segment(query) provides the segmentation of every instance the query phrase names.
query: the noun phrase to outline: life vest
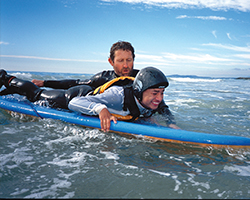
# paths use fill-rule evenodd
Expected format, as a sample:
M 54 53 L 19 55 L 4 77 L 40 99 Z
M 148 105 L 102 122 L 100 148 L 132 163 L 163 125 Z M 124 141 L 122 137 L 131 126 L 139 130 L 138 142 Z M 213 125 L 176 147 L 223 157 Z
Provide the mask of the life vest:
M 103 93 L 105 90 L 114 85 L 119 86 L 124 86 L 130 84 L 132 84 L 135 78 L 133 77 L 127 76 L 123 76 L 121 77 L 115 78 L 109 81 L 95 89 L 93 93 L 94 95 L 97 94 Z
M 131 114 L 132 115 L 128 115 L 124 116 L 116 114 L 111 114 L 114 116 L 119 120 L 126 121 L 132 121 L 136 120 L 139 117 L 140 113 L 139 109 L 135 101 L 133 91 L 132 84 L 135 78 L 133 77 L 126 76 L 122 76 L 114 79 L 95 89 L 93 93 L 92 94 L 94 95 L 103 93 L 104 91 L 110 87 L 115 85 L 118 86 L 123 86 L 124 90 L 124 101 L 123 110 L 125 111 L 129 110 Z

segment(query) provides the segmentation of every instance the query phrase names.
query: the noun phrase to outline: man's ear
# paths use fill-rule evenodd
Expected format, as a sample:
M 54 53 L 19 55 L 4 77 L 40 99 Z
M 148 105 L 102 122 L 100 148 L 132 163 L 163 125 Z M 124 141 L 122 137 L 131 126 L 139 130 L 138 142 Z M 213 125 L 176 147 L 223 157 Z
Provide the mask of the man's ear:
M 114 64 L 111 58 L 108 58 L 109 63 L 113 66 Z

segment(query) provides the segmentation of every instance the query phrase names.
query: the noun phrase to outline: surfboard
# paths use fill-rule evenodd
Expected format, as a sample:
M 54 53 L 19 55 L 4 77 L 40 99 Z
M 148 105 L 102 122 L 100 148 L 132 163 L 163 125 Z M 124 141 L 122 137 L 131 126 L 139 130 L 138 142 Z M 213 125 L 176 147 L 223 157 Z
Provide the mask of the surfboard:
M 204 146 L 210 146 L 222 148 L 227 147 L 246 148 L 250 148 L 250 138 L 246 137 L 238 136 L 226 135 L 203 133 L 189 131 L 183 130 L 172 129 L 167 127 L 162 126 L 148 125 L 129 122 L 119 121 L 118 120 L 117 124 L 111 122 L 111 126 L 110 131 L 118 133 L 130 134 L 136 136 L 141 136 L 149 138 L 166 142 L 181 143 L 197 145 Z M 98 117 L 83 115 L 79 113 L 63 110 L 55 109 L 47 107 L 36 105 L 28 101 L 19 100 L 8 95 L 9 96 L 0 96 L 0 108 L 6 110 L 24 114 L 36 117 L 45 118 L 49 118 L 66 122 L 86 127 L 95 128 L 100 129 L 100 121 Z

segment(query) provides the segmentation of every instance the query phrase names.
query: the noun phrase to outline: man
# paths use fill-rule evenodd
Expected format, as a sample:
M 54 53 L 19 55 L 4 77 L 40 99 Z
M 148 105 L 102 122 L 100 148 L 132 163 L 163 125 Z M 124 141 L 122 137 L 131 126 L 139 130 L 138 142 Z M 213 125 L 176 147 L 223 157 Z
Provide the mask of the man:
M 78 96 L 84 96 L 96 88 L 113 79 L 120 76 L 131 76 L 135 77 L 139 70 L 133 70 L 133 64 L 135 55 L 134 54 L 134 47 L 128 42 L 120 41 L 113 44 L 110 50 L 110 56 L 108 60 L 111 65 L 113 66 L 114 70 L 104 71 L 99 73 L 95 75 L 89 80 L 82 81 L 78 79 L 79 80 L 67 80 L 57 81 L 51 80 L 47 81 L 35 80 L 31 81 L 36 85 L 32 85 L 25 81 L 18 79 L 10 80 L 12 87 L 7 87 L 6 90 L 1 92 L 0 95 L 4 95 L 8 94 L 17 93 L 22 95 L 26 95 L 30 101 L 47 100 L 52 107 L 57 107 L 61 108 L 68 109 L 68 103 L 73 97 Z M 59 90 L 51 90 L 39 89 L 43 86 L 46 87 L 50 87 Z
M 70 101 L 68 106 L 70 110 L 76 111 L 88 115 L 98 115 L 101 123 L 101 128 L 104 132 L 109 131 L 110 127 L 110 122 L 113 121 L 117 124 L 117 119 L 128 120 L 134 120 L 139 117 L 147 118 L 152 116 L 157 110 L 163 99 L 163 94 L 165 89 L 169 84 L 164 74 L 159 70 L 153 67 L 146 67 L 139 72 L 135 78 L 132 86 L 112 86 L 107 88 L 101 94 L 83 96 L 74 98 Z M 179 129 L 172 121 L 169 125 L 169 127 Z
M 118 77 L 121 76 L 130 76 L 135 77 L 139 70 L 134 70 L 133 67 L 135 55 L 133 46 L 128 42 L 123 41 L 119 41 L 115 43 L 111 47 L 110 51 L 110 55 L 108 60 L 109 62 L 112 66 L 114 70 L 110 70 L 101 72 L 93 76 L 88 80 L 86 80 L 82 81 L 78 79 L 76 80 L 44 80 L 46 81 L 34 79 L 31 81 L 36 85 L 40 87 L 48 87 L 56 89 L 68 89 L 72 87 L 80 85 L 86 87 L 86 91 L 87 90 L 90 89 L 94 89 L 98 87 L 108 81 Z

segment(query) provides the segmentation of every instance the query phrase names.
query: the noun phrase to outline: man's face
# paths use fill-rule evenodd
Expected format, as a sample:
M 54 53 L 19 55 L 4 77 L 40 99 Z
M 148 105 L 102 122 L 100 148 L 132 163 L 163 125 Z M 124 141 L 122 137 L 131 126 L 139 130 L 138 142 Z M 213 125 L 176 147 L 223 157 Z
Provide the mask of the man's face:
M 144 107 L 149 108 L 154 110 L 158 108 L 159 105 L 163 99 L 163 95 L 165 88 L 151 88 L 153 89 L 148 89 L 143 92 L 142 99 L 141 103 Z
M 133 68 L 133 59 L 132 52 L 130 51 L 120 49 L 116 51 L 115 52 L 114 61 L 112 61 L 109 57 L 109 62 L 113 67 L 116 74 L 120 76 L 130 76 L 132 72 Z

